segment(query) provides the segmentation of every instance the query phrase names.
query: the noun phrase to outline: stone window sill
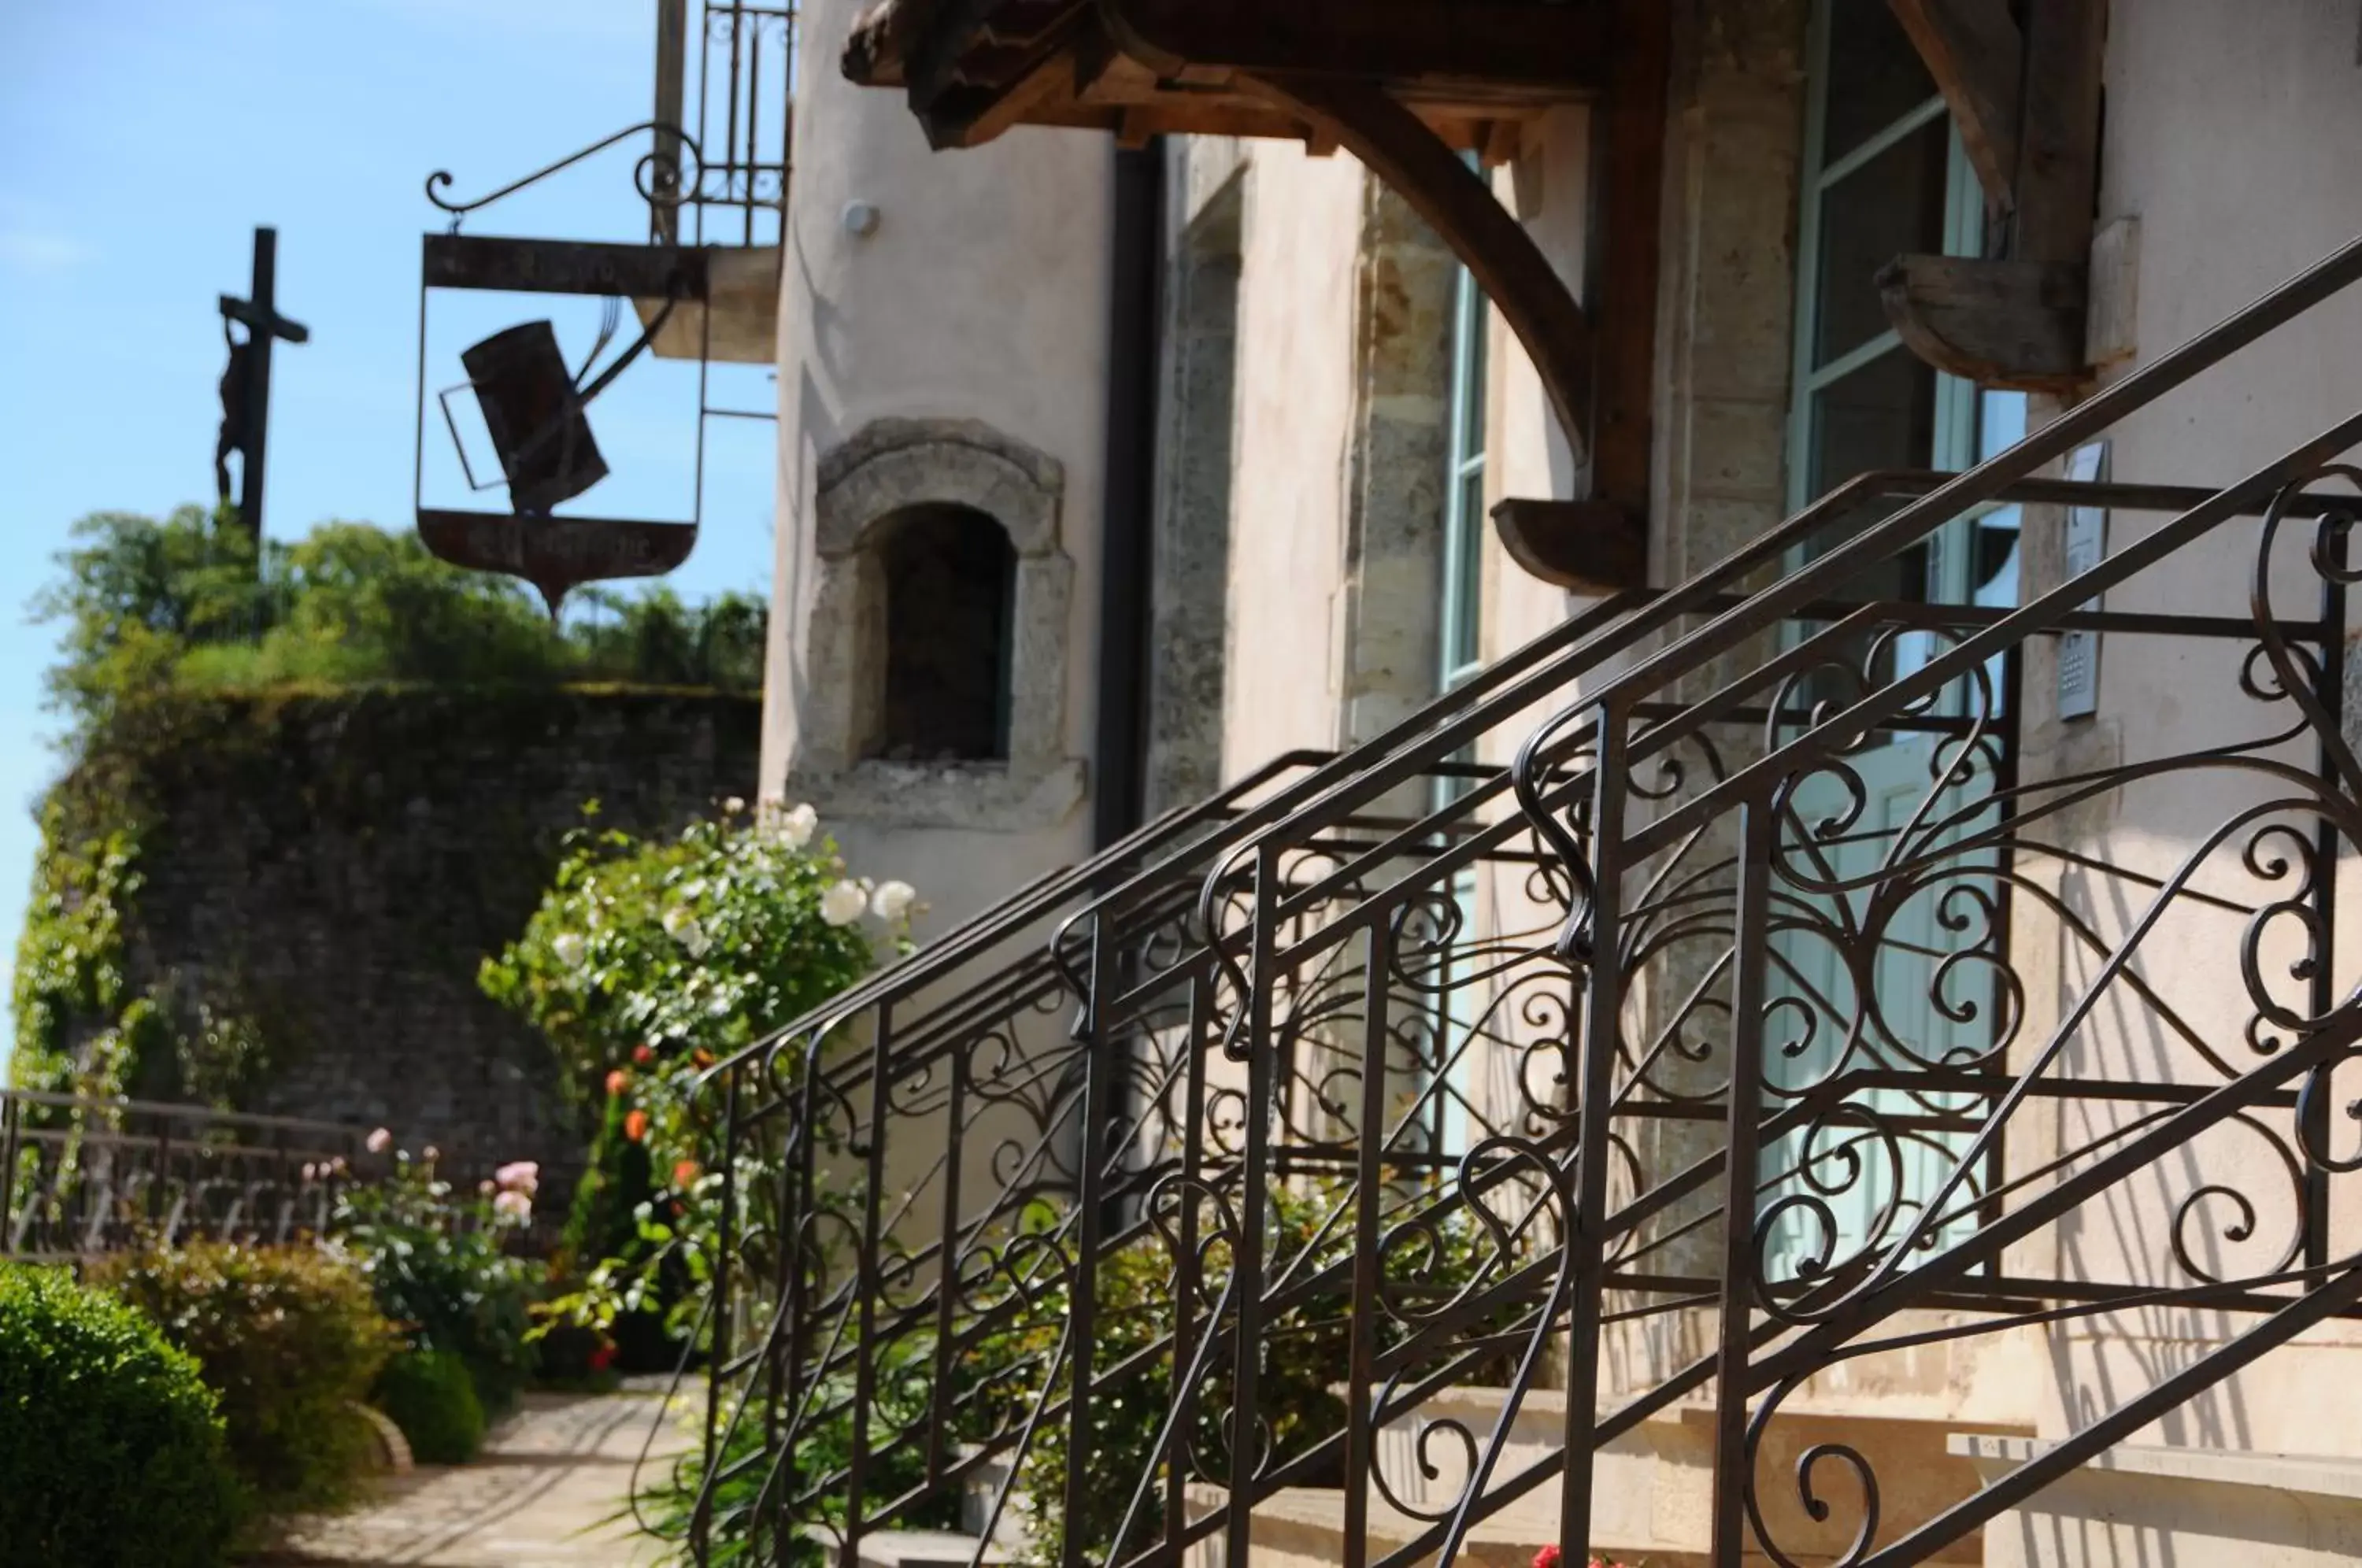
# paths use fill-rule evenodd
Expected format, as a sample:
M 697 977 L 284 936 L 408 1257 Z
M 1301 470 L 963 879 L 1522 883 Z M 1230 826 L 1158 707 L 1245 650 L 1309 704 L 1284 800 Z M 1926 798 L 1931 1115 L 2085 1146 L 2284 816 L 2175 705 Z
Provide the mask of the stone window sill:
M 946 828 L 1009 832 L 1048 829 L 1064 823 L 1082 802 L 1086 790 L 1086 764 L 1071 757 L 1044 767 L 993 762 L 905 762 L 868 759 L 837 770 L 792 769 L 786 786 L 789 798 L 809 801 L 822 815 L 881 826 Z

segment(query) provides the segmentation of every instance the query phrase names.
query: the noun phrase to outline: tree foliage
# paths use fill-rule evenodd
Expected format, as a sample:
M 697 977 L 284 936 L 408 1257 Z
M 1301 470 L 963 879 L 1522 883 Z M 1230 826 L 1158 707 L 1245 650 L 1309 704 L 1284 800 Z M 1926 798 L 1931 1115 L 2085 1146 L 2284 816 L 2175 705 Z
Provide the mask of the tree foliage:
M 730 592 L 696 605 L 663 587 L 629 593 L 592 588 L 575 594 L 568 621 L 556 628 L 520 582 L 455 568 L 431 556 L 414 535 L 353 522 L 327 521 L 295 542 L 267 542 L 259 561 L 249 537 L 231 518 L 185 505 L 161 520 L 127 513 L 95 513 L 75 525 L 56 580 L 32 601 L 35 617 L 61 626 L 61 658 L 48 675 L 51 701 L 83 736 L 130 718 L 143 699 L 176 690 L 233 690 L 298 685 L 610 682 L 752 690 L 760 688 L 766 614 L 759 598 Z

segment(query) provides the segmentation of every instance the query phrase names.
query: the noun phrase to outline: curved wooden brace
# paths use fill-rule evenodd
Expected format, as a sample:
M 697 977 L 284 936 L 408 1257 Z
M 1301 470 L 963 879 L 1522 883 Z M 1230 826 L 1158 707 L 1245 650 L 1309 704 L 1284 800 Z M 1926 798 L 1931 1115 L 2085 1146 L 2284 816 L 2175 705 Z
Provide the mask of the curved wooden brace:
M 1411 112 L 1377 87 L 1340 80 L 1239 74 L 1236 83 L 1315 124 L 1332 127 L 1339 144 L 1395 189 L 1463 262 L 1529 353 L 1573 451 L 1586 461 L 1592 443 L 1593 335 L 1589 319 L 1568 285 L 1521 224 L 1503 206 L 1485 182 Z
M 2087 267 L 2081 262 L 2053 262 L 1907 255 L 1894 259 L 1875 276 L 1884 313 L 1907 348 L 1923 362 L 1981 385 L 2062 394 L 2070 393 L 2092 378 L 2086 354 Z

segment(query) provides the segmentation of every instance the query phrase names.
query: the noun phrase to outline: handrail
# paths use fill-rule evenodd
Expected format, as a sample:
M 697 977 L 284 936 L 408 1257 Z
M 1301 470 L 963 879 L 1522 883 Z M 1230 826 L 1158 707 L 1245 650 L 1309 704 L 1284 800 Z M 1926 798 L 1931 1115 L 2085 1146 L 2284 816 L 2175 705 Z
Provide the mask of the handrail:
M 1899 554 L 1971 506 L 1999 499 L 2003 487 L 2033 477 L 2034 471 L 2362 279 L 2362 237 L 2357 237 L 2310 268 L 2064 413 L 2024 438 L 1764 589 L 1579 701 L 1573 709 L 1589 709 L 1631 700 L 1643 691 L 1656 690 L 1820 599 L 1871 564 Z M 1765 549 L 1774 536 L 1785 545 L 1792 530 L 1785 528 L 1738 550 L 1688 581 L 1672 596 L 1690 601 L 1709 594 L 1766 559 Z M 1562 713 L 1536 732 L 1518 759 L 1520 772 L 1569 715 Z M 1797 516 L 1814 515 L 1819 503 Z
M 809 1216 L 821 1162 L 849 1151 L 866 1161 L 859 1202 L 833 1219 L 859 1256 L 782 1250 L 747 1262 L 752 1340 L 717 1354 L 707 1442 L 712 1448 L 724 1381 L 741 1380 L 729 1420 L 850 1421 L 853 1458 L 841 1474 L 803 1472 L 779 1453 L 760 1505 L 780 1517 L 837 1488 L 847 1523 L 837 1544 L 893 1526 L 922 1492 L 908 1489 L 881 1461 L 924 1451 L 927 1488 L 944 1493 L 972 1478 L 976 1463 L 947 1446 L 961 1430 L 957 1356 L 1054 1301 L 1042 1281 L 1065 1280 L 1067 1318 L 1019 1426 L 1001 1420 L 982 1441 L 1013 1452 L 1062 1429 L 1087 1452 L 1091 1403 L 1119 1397 L 1170 1404 L 1154 1453 L 1136 1474 L 1112 1476 L 1132 1497 L 1114 1538 L 1162 1526 L 1166 1552 L 1224 1531 L 1242 1541 L 1245 1511 L 1342 1458 L 1348 1499 L 1366 1496 L 1375 1431 L 1521 1338 L 1516 1388 L 1529 1387 L 1546 1341 L 1570 1321 L 1580 1346 L 1609 1321 L 1720 1302 L 1722 1343 L 1653 1387 L 1596 1408 L 1597 1367 L 1569 1366 L 1567 1428 L 1557 1452 L 1513 1476 L 1490 1468 L 1506 1455 L 1507 1417 L 1491 1439 L 1470 1438 L 1475 1478 L 1450 1513 L 1393 1554 L 1451 1557 L 1479 1517 L 1561 1471 L 1567 1518 L 1588 1517 L 1591 1460 L 1607 1436 L 1716 1377 L 1716 1474 L 1727 1497 L 1749 1493 L 1757 1426 L 1787 1397 L 1789 1375 L 1835 1353 L 1838 1340 L 1908 1304 L 1959 1306 L 1964 1311 L 2040 1291 L 1969 1269 L 2250 1103 L 2290 1101 L 2299 1121 L 2325 1106 L 2325 1071 L 2357 1027 L 2350 1012 L 2305 1025 L 2309 1038 L 2255 1043 L 2268 1059 L 2077 1152 L 2103 1161 L 2053 1184 L 2051 1169 L 1986 1180 L 1999 1130 L 2019 1100 L 2087 1092 L 2099 1100 L 2141 1098 L 2135 1079 L 2041 1083 L 2013 1059 L 1939 1065 L 1910 1080 L 1970 1108 L 1912 1112 L 1906 1106 L 1872 1130 L 1893 1137 L 1967 1138 L 1934 1195 L 1879 1226 L 1859 1258 L 1808 1284 L 1835 1256 L 1777 1275 L 1762 1253 L 1783 1185 L 1843 1148 L 1780 1155 L 1785 1173 L 1763 1165 L 1772 1143 L 1845 1127 L 1852 1106 L 1880 1086 L 1878 1055 L 1770 1095 L 1759 1064 L 1738 1077 L 1747 1030 L 1721 1032 L 1733 1066 L 1726 1088 L 1655 1085 L 1668 1099 L 1640 1093 L 1667 1040 L 1680 1044 L 1686 993 L 1720 943 L 1731 956 L 1732 1018 L 1761 1013 L 1769 937 L 1771 813 L 1752 819 L 1745 848 L 1703 833 L 1712 815 L 1764 797 L 1765 780 L 1878 719 L 1881 726 L 1959 736 L 1983 733 L 1915 700 L 2030 638 L 2073 629 L 2289 640 L 2342 638 L 2343 588 L 2325 589 L 2322 613 L 2286 616 L 2258 590 L 2253 616 L 2085 610 L 2096 591 L 2151 566 L 2228 518 L 2267 517 L 2261 560 L 2281 517 L 2324 515 L 2340 541 L 2362 498 L 2301 490 L 2362 475 L 2325 467 L 2362 427 L 2362 413 L 2321 421 L 2323 433 L 2222 486 L 2096 483 L 2036 477 L 2036 469 L 2362 278 L 2360 238 L 2001 455 L 1961 474 L 1882 469 L 1851 479 L 1671 590 L 1636 590 L 1589 606 L 1372 740 L 1332 756 L 1301 752 L 1035 881 L 905 963 L 732 1058 L 709 1077 L 791 1043 L 803 1072 L 758 1086 L 757 1105 L 730 1085 L 733 1139 L 767 1119 L 788 1149 L 789 1186 L 749 1221 L 780 1226 Z M 2010 608 L 1862 602 L 1865 571 L 1981 502 L 2083 504 L 2172 515 L 2096 567 Z M 1233 1451 L 1220 1513 L 1186 1518 L 1175 1435 L 1220 1412 L 1200 1384 L 1207 1367 L 1235 1364 L 1232 1398 L 1252 1408 L 1257 1349 L 1332 1295 L 1330 1318 L 1351 1326 L 1354 1384 L 1385 1391 L 1314 1426 L 1319 1445 L 1263 1468 L 1245 1448 Z M 1493 1220 L 1541 1227 L 1534 1254 L 1500 1248 L 1471 1292 L 1429 1321 L 1385 1301 L 1385 1238 L 1482 1203 L 1484 1183 L 1532 1207 Z M 1462 866 L 1541 867 L 1550 878 L 1535 928 L 1431 944 L 1406 918 Z M 1871 690 L 1814 706 L 1784 681 L 1812 653 L 1872 625 L 1941 629 L 1938 652 Z M 1522 1052 L 1507 1065 L 1535 1109 L 1527 1072 L 1559 1072 L 1541 1119 L 1496 1124 L 1471 1101 L 1460 1132 L 1425 1130 L 1427 1100 L 1481 1036 Z M 1171 1258 L 1177 1310 L 1149 1344 L 1100 1344 L 1101 1267 L 1120 1249 L 1147 1238 Z M 1612 781 L 1637 758 L 1664 753 L 1709 723 L 1746 723 L 1772 756 L 1748 748 L 1628 816 L 1615 806 Z M 1267 1215 L 1221 1207 L 1307 1170 L 1358 1185 L 1328 1206 L 1320 1234 L 1351 1252 L 1330 1255 L 1274 1240 Z M 1563 938 L 1577 938 L 1587 872 L 1614 898 L 1650 847 L 1694 831 L 1705 848 L 1630 909 L 1602 903 L 1601 955 L 1549 940 L 1574 881 Z M 2332 886 L 2291 852 L 2254 909 L 2203 889 L 2125 869 L 2158 908 L 2182 900 L 2255 922 Z M 1663 1014 L 1635 1024 L 1632 1061 L 1620 1067 L 1619 978 L 1639 974 L 1652 950 L 1630 932 L 1705 944 L 1666 961 Z M 1064 1040 L 1029 1030 L 1010 1080 L 982 1097 L 971 1085 L 996 1071 L 988 1030 L 1069 996 L 1085 1004 Z M 2006 800 L 1979 845 L 1923 851 L 1922 814 L 1891 833 L 1930 862 L 1940 854 L 1992 875 L 1977 856 L 2000 846 L 2077 861 L 2026 834 Z M 883 1376 L 920 1352 L 933 1359 L 926 1415 L 917 1424 L 877 1418 Z M 1722 1145 L 1684 1133 L 1642 1153 L 1619 1148 L 1610 1120 L 1620 1116 L 1722 1123 Z M 2321 775 L 2362 776 L 2342 747 L 2334 713 L 2340 670 L 2324 664 L 2322 704 L 2304 708 L 2321 742 Z M 1812 635 L 1709 683 L 1683 679 L 1770 631 L 1807 622 Z M 2115 937 L 2083 1007 L 2121 972 L 2125 996 L 2160 1009 L 2159 994 L 2132 969 L 2137 941 Z M 1031 1116 L 1016 1167 L 1004 1171 L 977 1103 Z M 1972 1212 L 1979 1250 L 1927 1269 L 1915 1248 Z M 1359 1049 L 1357 1088 L 1292 1120 L 1297 1086 L 1326 1095 L 1337 1062 Z M 1538 713 L 1545 716 L 1506 763 L 1451 759 Z M 1995 723 L 1995 778 L 2014 779 L 2022 705 L 2014 696 Z M 1416 780 L 1450 774 L 1475 788 L 1407 808 L 1396 803 Z M 1529 973 L 1555 1011 L 1495 1020 Z M 1676 1250 L 1718 1213 L 1726 1234 L 1719 1264 Z M 1218 1301 L 1205 1291 L 1202 1249 L 1222 1239 L 1232 1261 Z M 2330 1233 L 2307 1176 L 2296 1197 L 2303 1244 Z M 2229 1287 L 2188 1263 L 2164 1300 Z M 1214 1095 L 1238 1104 L 1221 1113 L 1242 1146 L 1207 1142 Z M 1765 1308 L 1808 1352 L 1789 1352 L 1746 1315 Z M 1244 1032 L 1242 1088 L 1210 1050 Z M 2304 707 L 2290 657 L 2254 700 L 2280 690 Z M 1252 922 L 1231 878 L 1253 856 Z M 1881 886 L 1901 888 L 1917 865 L 1881 861 Z M 1170 1397 L 1128 1381 L 1169 1365 Z M 1809 1002 L 1860 1024 L 1870 1003 Z M 1588 825 L 1568 809 L 1596 786 L 1603 791 Z M 1609 1311 L 1609 1290 L 1630 1286 L 1649 1299 Z M 883 1010 L 939 982 L 906 1018 Z M 1866 964 L 1891 941 L 1882 925 L 1863 939 Z M 2091 936 L 2063 905 L 2052 911 L 2070 936 Z M 1048 1228 L 1021 1201 L 1055 1198 Z M 2230 1282 L 2257 1293 L 2296 1275 Z M 1806 540 L 1830 548 L 1783 570 Z M 1046 947 L 1019 948 L 1031 929 L 1054 931 Z M 1065 1165 L 1032 1165 L 1055 1139 Z M 1508 1306 L 1527 1314 L 1499 1331 L 1494 1319 Z M 889 1160 L 927 1167 L 914 1186 Z M 1730 905 L 1699 923 L 1689 906 Z
M 215 1125 L 308 1132 L 358 1140 L 365 1137 L 369 1130 L 359 1124 L 259 1113 L 220 1111 L 205 1106 L 131 1099 L 100 1098 L 64 1092 L 0 1088 L 0 1105 L 11 1101 L 29 1106 L 169 1117 Z
M 1176 808 L 1087 860 L 1044 874 L 956 928 L 955 932 L 720 1061 L 701 1078 L 701 1086 L 800 1035 L 825 1029 L 838 1018 L 910 993 L 1043 917 L 1110 868 L 1166 844 L 1296 766 L 1315 770 L 1230 821 L 1196 848 L 1223 855 L 1202 880 L 1209 889 L 1269 832 L 1317 809 L 1334 813 L 1391 790 L 1549 692 L 1620 656 L 1690 613 L 1735 611 L 1752 597 L 1721 595 L 1720 581 L 1775 560 L 1833 520 L 1878 497 L 1937 494 L 1963 477 L 1926 469 L 1881 469 L 1855 476 L 1676 591 L 1628 590 L 1546 632 L 1368 741 L 1339 754 L 1303 748 L 1280 755 L 1204 801 Z M 2188 506 L 2214 493 L 2194 487 L 2123 484 L 2028 478 L 2004 483 L 1988 499 L 2040 503 L 2090 503 L 2137 509 Z M 1060 930 L 1138 895 L 1171 868 L 1162 865 L 1140 869 L 1070 916 Z M 2307 497 L 2301 501 L 2320 508 L 2344 498 Z
M 1311 748 L 1283 753 L 1205 800 L 1176 807 L 1087 859 L 1049 870 L 969 918 L 941 939 L 860 981 L 786 1024 L 775 1028 L 704 1071 L 697 1081 L 701 1088 L 799 1035 L 825 1027 L 832 1019 L 884 1001 L 903 997 L 1037 921 L 1125 859 L 1158 849 L 1290 768 L 1326 760 L 1334 755 Z
M 1959 477 L 1937 469 L 1881 469 L 1857 475 L 1737 551 L 1713 569 L 1718 580 L 1666 591 L 1633 591 L 1607 602 L 1630 607 L 1630 614 L 1594 629 L 1587 621 L 1571 622 L 1547 640 L 1560 642 L 1579 626 L 1591 634 L 1557 661 L 1448 723 L 1419 752 L 1403 750 L 1374 765 L 1338 767 L 1335 795 L 1300 807 L 1308 815 L 1317 805 L 1334 814 L 1398 787 L 1440 754 L 1447 756 L 1543 694 L 1630 650 L 1687 614 L 1734 612 L 1753 602 L 1750 594 L 1725 591 L 1719 580 L 1776 561 L 1794 546 L 1869 501 L 1882 497 L 1933 494 Z M 2031 503 L 2087 504 L 2136 510 L 2180 510 L 2216 499 L 2216 492 L 2199 487 L 2028 478 L 1998 486 L 1990 500 Z M 1291 894 L 1280 905 L 1281 917 L 1326 899 L 1362 865 L 1383 856 L 1429 827 L 1416 823 L 1356 863 Z M 1236 842 L 1224 862 L 1209 872 L 1200 891 L 1200 918 L 1204 919 L 1221 878 L 1263 841 L 1258 837 Z M 2350 497 L 2307 494 L 2291 499 L 2291 515 L 2315 513 L 2352 502 Z M 1836 613 L 1840 606 L 1811 601 L 1800 607 L 1803 613 Z M 2243 514 L 2261 514 L 2263 502 L 2241 503 Z M 1455 811 L 1478 803 L 1473 793 L 1454 802 Z M 1363 754 L 1359 749 L 1342 760 L 1349 763 Z

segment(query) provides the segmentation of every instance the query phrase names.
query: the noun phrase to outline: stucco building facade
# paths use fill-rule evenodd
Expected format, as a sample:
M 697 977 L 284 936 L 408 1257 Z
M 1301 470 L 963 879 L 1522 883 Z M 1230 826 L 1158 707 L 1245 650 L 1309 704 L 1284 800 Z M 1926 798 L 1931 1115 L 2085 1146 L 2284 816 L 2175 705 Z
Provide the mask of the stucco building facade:
M 1120 107 L 1045 88 L 954 136 L 913 108 L 937 7 L 806 0 L 779 322 L 779 558 L 763 771 L 766 790 L 811 801 L 858 863 L 919 884 L 938 937 L 1027 884 L 1292 752 L 1387 759 L 1387 737 L 1536 640 L 1706 572 L 1862 474 L 1970 470 L 2058 425 L 2362 234 L 2355 14 L 2327 0 L 2003 6 L 1706 0 L 1666 8 L 1647 204 L 1607 193 L 1632 168 L 1613 92 L 1526 99 L 1455 148 L 1625 359 L 1598 359 L 1590 428 L 1568 432 L 1560 385 L 1401 185 L 1323 138 L 1197 130 L 1214 112 Z M 2105 612 L 2212 618 L 2211 644 L 2123 622 L 2029 624 L 1963 685 L 1800 772 L 1781 802 L 1836 886 L 1885 887 L 1913 834 L 1938 816 L 2014 913 L 1923 911 L 1912 932 L 1826 961 L 1790 928 L 1750 994 L 1735 958 L 1634 957 L 1610 1012 L 1637 1043 L 1742 1016 L 1827 1028 L 1989 1070 L 1992 1100 L 1874 1085 L 1851 1102 L 1872 1121 L 1921 1091 L 1879 1185 L 1797 1202 L 1812 1176 L 1764 1176 L 1754 1258 L 1722 1220 L 1669 1228 L 1602 1291 L 1592 1352 L 1545 1333 L 1517 1393 L 1460 1386 L 1364 1435 L 1386 1485 L 1359 1514 L 1342 1486 L 1283 1486 L 1188 1549 L 1310 1562 L 1374 1561 L 1570 1441 L 1569 1397 L 1641 1415 L 1597 1429 L 1587 1493 L 1593 1550 L 1647 1562 L 1856 1562 L 1891 1541 L 2227 1346 L 2278 1302 L 2339 1278 L 2355 1233 L 2344 1154 L 2292 1088 L 2009 1241 L 1970 1291 L 1935 1292 L 1885 1314 L 1885 1348 L 1831 1357 L 1754 1401 L 1778 1409 L 1745 1511 L 1716 1482 L 1741 1439 L 1686 1365 L 1752 1366 L 1725 1309 L 1641 1278 L 1712 1279 L 1745 1264 L 1805 1299 L 1847 1252 L 1874 1278 L 1963 1235 L 1893 1217 L 1959 1203 L 1955 1226 L 2054 1187 L 2350 1008 L 2361 939 L 2325 912 L 2354 870 L 2342 800 L 2278 853 L 2221 825 L 2278 822 L 2238 774 L 2185 767 L 2346 635 L 2339 574 L 2252 520 L 2260 506 L 2127 569 Z M 2299 320 L 2126 410 L 2036 476 L 2190 489 L 2144 496 L 1995 488 L 1863 565 L 1845 599 L 1915 606 L 1838 682 L 1798 654 L 1839 612 L 1765 616 L 1644 689 L 1650 723 L 1795 662 L 1793 684 L 1757 687 L 1713 774 L 1735 778 L 1826 712 L 1906 679 L 2101 559 L 2122 558 L 2362 404 L 2362 293 L 2324 289 Z M 2167 1397 L 2060 1481 L 1897 1562 L 2331 1563 L 2362 1553 L 2362 1443 L 2353 1318 L 2332 1312 L 2252 1364 Z M 1514 955 L 1467 986 L 1476 1012 L 1550 964 L 1567 1010 L 1479 1029 L 1441 1066 L 1468 1125 L 1431 1147 L 1464 1162 L 1487 1132 L 1561 1153 L 1526 1118 L 1541 1041 L 1567 1105 L 1588 1061 L 1567 1014 L 1600 1003 L 1599 967 L 1563 983 L 1582 900 L 1538 875 L 1544 838 L 1449 878 L 1450 918 Z M 1442 844 L 1515 818 L 1506 769 L 1543 722 L 1624 687 L 1747 594 L 1841 552 L 1874 516 L 1772 550 L 1717 580 L 1720 598 L 1488 701 L 1463 736 L 1357 805 L 1367 837 L 1426 817 Z M 1598 501 L 1605 453 L 1639 420 L 1644 484 L 1617 501 L 1643 565 L 1537 575 L 1494 524 L 1503 502 Z M 2070 271 L 2075 297 L 2013 300 L 2023 360 L 1980 376 L 1943 313 L 1887 270 L 1903 255 Z M 1624 1203 L 1692 1160 L 1736 1159 L 1727 1084 L 1700 1048 L 1714 1113 L 1649 1120 L 1590 1198 Z M 2002 182 L 1950 23 L 2024 40 L 2025 103 Z M 1729 862 L 1698 882 L 1747 921 L 1747 821 L 1686 803 L 1697 778 L 1634 788 Z M 1553 1481 L 1488 1507 L 1452 1549 L 1506 1562 L 1559 1537 L 1566 1493 Z M 2040 1088 L 2058 1060 L 2188 1090 L 2160 1110 Z M 1859 822 L 1900 778 L 1886 859 L 1862 871 L 1804 819 Z M 2013 837 L 1944 790 L 1971 788 L 1964 748 L 2003 733 L 1986 790 L 2036 825 Z M 2352 723 L 2324 709 L 2241 756 L 2332 756 Z M 1646 298 L 1601 293 L 1633 242 L 1601 226 L 1639 209 L 1650 225 Z M 2322 651 L 2262 678 L 2273 614 L 2309 624 Z M 2022 171 L 2078 144 L 2087 161 L 2063 199 Z M 1466 1436 L 1470 1464 L 1421 1471 L 1434 1423 Z M 1252 1097 L 1251 1044 L 1205 1072 Z M 1991 1142 L 2010 1081 L 2039 1090 Z M 2006 976 L 1966 990 L 1948 953 Z M 1440 827 L 1463 787 L 1494 802 Z M 2042 74 L 2083 47 L 2084 78 Z M 2294 984 L 2327 1005 L 2265 1002 Z

